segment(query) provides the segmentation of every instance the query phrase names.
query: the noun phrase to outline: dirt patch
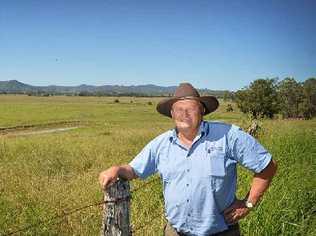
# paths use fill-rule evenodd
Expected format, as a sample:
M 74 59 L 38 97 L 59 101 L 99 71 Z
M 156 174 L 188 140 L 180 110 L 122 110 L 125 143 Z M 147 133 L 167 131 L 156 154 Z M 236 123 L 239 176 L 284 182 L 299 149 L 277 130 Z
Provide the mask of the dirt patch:
M 80 124 L 81 122 L 82 121 L 78 121 L 74 120 L 76 121 L 63 121 L 53 122 L 37 124 L 31 124 L 15 126 L 7 127 L 0 127 L 0 132 L 10 131 L 11 130 L 23 130 L 32 128 L 43 127 L 61 126 L 72 125 Z
M 4 135 L 6 136 L 23 136 L 39 134 L 46 134 L 51 133 L 62 132 L 71 130 L 79 128 L 80 127 L 69 127 L 65 128 L 60 128 L 48 129 L 32 131 L 19 131 L 11 132 Z
M 79 121 L 62 121 L 58 122 L 55 122 L 39 124 L 22 125 L 9 127 L 0 127 L 0 136 L 21 136 L 25 135 L 44 134 L 49 133 L 62 132 L 71 130 L 79 128 L 83 124 Z

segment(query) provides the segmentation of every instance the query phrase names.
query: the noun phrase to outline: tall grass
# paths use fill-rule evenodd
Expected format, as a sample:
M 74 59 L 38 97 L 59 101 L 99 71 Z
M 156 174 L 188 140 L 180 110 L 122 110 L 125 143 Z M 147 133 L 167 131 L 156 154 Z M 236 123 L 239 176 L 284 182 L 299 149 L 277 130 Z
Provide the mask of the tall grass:
M 114 103 L 114 98 L 98 98 L 58 97 L 38 98 L 23 96 L 0 96 L 0 127 L 47 123 L 62 120 L 78 120 L 83 122 L 79 129 L 66 132 L 26 136 L 0 136 L 0 235 L 7 233 L 21 227 L 37 223 L 41 220 L 47 220 L 58 214 L 63 214 L 71 209 L 102 200 L 102 194 L 97 181 L 98 173 L 114 164 L 128 163 L 148 141 L 165 130 L 172 128 L 172 122 L 155 112 L 155 104 L 160 99 L 150 98 L 119 98 L 120 103 Z M 301 121 L 263 120 L 259 139 L 272 154 L 279 166 L 277 175 L 261 203 L 247 218 L 241 221 L 242 231 L 245 235 L 316 235 L 315 207 L 316 203 L 315 168 L 315 121 Z M 160 182 L 156 181 L 132 194 L 132 224 L 137 230 L 136 235 L 160 235 L 165 221 L 163 215 L 163 202 Z M 101 225 L 101 207 L 91 207 L 57 221 L 52 221 L 26 231 L 22 235 L 99 235 Z M 218 111 L 205 118 L 233 122 L 245 128 L 249 123 L 248 119 L 236 111 L 232 113 L 226 113 L 223 105 Z M 239 181 L 238 196 L 242 197 L 249 189 L 252 174 L 239 167 Z M 132 182 L 133 187 L 140 187 L 144 182 L 138 180 Z M 149 105 L 149 100 L 154 105 Z

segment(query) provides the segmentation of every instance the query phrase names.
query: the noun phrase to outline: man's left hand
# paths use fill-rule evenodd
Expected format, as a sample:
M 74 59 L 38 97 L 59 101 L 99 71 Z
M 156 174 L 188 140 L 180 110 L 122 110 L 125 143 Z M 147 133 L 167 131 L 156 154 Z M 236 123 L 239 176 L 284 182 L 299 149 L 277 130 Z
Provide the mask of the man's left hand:
M 246 206 L 244 201 L 236 199 L 232 204 L 232 205 L 225 209 L 223 213 L 224 213 L 224 217 L 226 222 L 230 224 L 232 224 L 236 223 L 241 219 L 248 215 L 249 211 L 249 210 Z

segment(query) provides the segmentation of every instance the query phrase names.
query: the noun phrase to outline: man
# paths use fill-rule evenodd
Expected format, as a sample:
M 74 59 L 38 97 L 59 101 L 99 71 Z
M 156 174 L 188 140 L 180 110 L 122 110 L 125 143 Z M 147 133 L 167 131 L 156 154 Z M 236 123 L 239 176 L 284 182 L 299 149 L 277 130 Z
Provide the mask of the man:
M 160 135 L 147 144 L 144 148 L 128 165 L 114 166 L 105 171 L 101 172 L 99 180 L 102 187 L 106 187 L 119 177 L 131 180 L 139 177 L 144 179 L 153 174 L 158 172 L 162 178 L 165 207 L 165 212 L 168 223 L 165 229 L 165 235 L 240 235 L 238 221 L 246 216 L 257 203 L 268 187 L 276 171 L 276 164 L 269 153 L 252 137 L 236 126 L 217 122 L 209 122 L 203 121 L 203 116 L 212 112 L 218 108 L 218 100 L 212 96 L 201 96 L 191 84 L 183 83 L 176 89 L 174 97 L 163 100 L 157 106 L 157 111 L 165 116 L 172 117 L 176 128 Z M 244 200 L 238 200 L 235 195 L 237 178 L 236 167 L 237 162 L 255 173 L 250 190 Z

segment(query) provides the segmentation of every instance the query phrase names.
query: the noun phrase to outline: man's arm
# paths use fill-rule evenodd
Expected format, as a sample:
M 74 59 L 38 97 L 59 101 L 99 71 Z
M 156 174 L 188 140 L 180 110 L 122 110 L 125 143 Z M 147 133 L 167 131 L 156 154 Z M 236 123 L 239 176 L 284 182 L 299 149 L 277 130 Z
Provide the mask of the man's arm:
M 131 180 L 137 178 L 138 178 L 133 169 L 130 165 L 123 165 L 119 166 L 113 166 L 106 170 L 100 173 L 99 178 L 99 182 L 102 188 L 104 189 L 108 187 L 111 184 L 115 182 L 116 182 L 117 178 L 123 178 L 121 179 Z
M 271 183 L 272 179 L 275 174 L 277 169 L 277 165 L 275 161 L 271 160 L 267 167 L 259 173 L 256 173 L 253 178 L 250 191 L 248 193 L 245 199 L 251 202 L 251 203 L 255 205 L 257 204 L 264 193 L 268 188 L 270 183 Z M 249 209 L 246 207 L 245 202 L 244 200 L 239 200 L 237 199 L 233 204 L 224 211 L 224 215 L 226 222 L 231 224 L 234 223 L 243 218 L 249 213 Z
M 265 192 L 268 188 L 271 182 L 273 177 L 275 174 L 277 169 L 277 165 L 275 161 L 271 159 L 271 161 L 268 165 L 262 172 L 258 173 L 255 174 L 253 178 L 251 188 L 249 192 L 246 197 L 246 199 L 255 205 L 256 205 Z

